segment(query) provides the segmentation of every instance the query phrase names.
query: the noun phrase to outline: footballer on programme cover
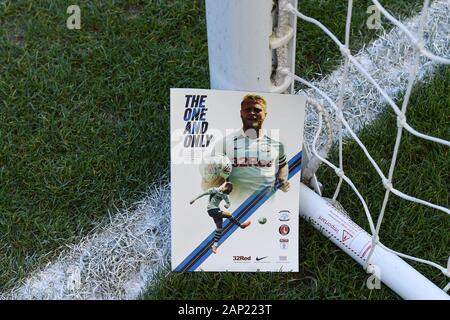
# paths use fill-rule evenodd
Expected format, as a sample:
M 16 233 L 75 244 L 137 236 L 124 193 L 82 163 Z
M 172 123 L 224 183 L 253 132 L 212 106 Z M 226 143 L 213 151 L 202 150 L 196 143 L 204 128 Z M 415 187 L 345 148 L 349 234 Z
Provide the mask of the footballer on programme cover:
M 298 221 L 300 177 L 305 100 L 303 96 L 265 93 L 191 89 L 171 89 L 171 225 L 172 271 L 298 271 Z

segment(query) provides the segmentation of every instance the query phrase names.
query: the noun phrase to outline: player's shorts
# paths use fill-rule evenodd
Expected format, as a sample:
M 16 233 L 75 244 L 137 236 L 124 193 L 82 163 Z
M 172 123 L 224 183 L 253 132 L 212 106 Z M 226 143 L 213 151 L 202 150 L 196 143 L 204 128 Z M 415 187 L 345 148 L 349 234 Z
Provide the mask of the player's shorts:
M 215 208 L 213 209 L 209 209 L 208 212 L 209 216 L 213 218 L 215 223 L 217 224 L 221 224 L 223 220 L 222 221 L 223 217 L 222 218 L 223 211 L 219 208 Z

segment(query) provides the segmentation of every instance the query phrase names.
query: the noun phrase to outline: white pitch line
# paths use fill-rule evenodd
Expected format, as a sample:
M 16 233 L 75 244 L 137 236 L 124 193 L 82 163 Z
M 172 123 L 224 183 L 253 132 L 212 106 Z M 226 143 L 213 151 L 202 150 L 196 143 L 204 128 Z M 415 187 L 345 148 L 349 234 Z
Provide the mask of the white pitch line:
M 0 295 L 0 299 L 136 299 L 151 285 L 158 270 L 167 271 L 170 259 L 170 185 L 166 179 L 161 179 L 149 188 L 147 197 L 137 204 L 135 209 L 118 212 L 110 218 L 110 222 L 98 227 L 96 232 L 84 238 L 77 244 L 69 247 L 61 253 L 58 259 L 37 271 L 12 290 Z M 406 87 L 407 72 L 410 61 L 410 43 L 397 29 L 393 29 L 359 52 L 356 57 L 370 72 L 373 77 L 394 97 L 403 92 Z M 372 122 L 385 107 L 385 103 L 371 85 L 354 70 L 352 70 L 344 108 L 344 113 L 355 131 Z M 425 40 L 427 47 L 436 54 L 446 57 L 450 56 L 449 36 L 450 20 L 450 6 L 448 1 L 436 1 L 430 7 Z M 338 97 L 339 83 L 344 69 L 341 67 L 322 80 L 313 84 L 327 92 L 332 99 Z M 432 74 L 436 65 L 422 60 L 417 81 L 422 80 L 428 74 Z M 311 131 L 315 129 L 315 116 L 310 111 L 307 116 L 307 125 L 306 140 L 312 141 Z M 417 16 L 404 23 L 413 30 L 418 21 Z
M 149 188 L 146 197 L 135 205 L 133 210 L 123 210 L 110 217 L 109 223 L 98 228 L 98 230 L 62 252 L 57 260 L 44 267 L 29 278 L 21 285 L 9 292 L 0 296 L 0 299 L 137 299 L 162 266 L 167 266 L 169 262 L 170 240 L 170 188 L 163 178 L 162 182 L 158 182 Z

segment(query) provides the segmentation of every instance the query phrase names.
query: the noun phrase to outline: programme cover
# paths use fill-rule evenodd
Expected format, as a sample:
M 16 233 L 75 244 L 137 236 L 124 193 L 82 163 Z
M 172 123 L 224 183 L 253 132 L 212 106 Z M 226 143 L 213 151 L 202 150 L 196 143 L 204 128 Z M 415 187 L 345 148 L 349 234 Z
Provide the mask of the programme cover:
M 305 100 L 303 96 L 293 95 L 198 89 L 171 89 L 171 224 L 172 271 L 298 271 L 298 221 L 300 177 Z

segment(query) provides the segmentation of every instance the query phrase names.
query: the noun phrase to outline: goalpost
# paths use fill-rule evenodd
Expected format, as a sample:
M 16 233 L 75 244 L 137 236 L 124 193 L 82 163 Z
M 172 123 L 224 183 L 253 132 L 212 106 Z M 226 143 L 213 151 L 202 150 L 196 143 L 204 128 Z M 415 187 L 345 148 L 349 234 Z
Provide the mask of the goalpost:
M 394 251 L 380 243 L 379 234 L 388 201 L 392 195 L 433 208 L 444 214 L 450 214 L 449 209 L 403 193 L 393 186 L 392 180 L 403 130 L 423 139 L 450 146 L 450 142 L 417 131 L 409 125 L 406 119 L 406 110 L 421 56 L 439 63 L 450 64 L 450 60 L 435 55 L 425 48 L 423 37 L 430 1 L 425 0 L 418 29 L 415 33 L 389 14 L 377 0 L 371 0 L 383 16 L 399 28 L 409 39 L 415 50 L 414 63 L 409 68 L 409 79 L 402 106 L 398 106 L 373 78 L 363 65 L 351 53 L 349 49 L 352 0 L 348 1 L 347 19 L 344 43 L 340 42 L 323 24 L 297 10 L 298 0 L 206 0 L 206 8 L 211 88 L 216 89 L 286 93 L 294 94 L 294 80 L 308 87 L 323 99 L 325 103 L 308 96 L 309 107 L 316 118 L 314 138 L 304 146 L 308 157 L 303 166 L 302 180 L 314 188 L 316 193 L 302 183 L 300 197 L 300 214 L 340 248 L 404 299 L 450 299 L 447 293 L 450 284 L 443 289 L 438 287 L 402 259 L 404 258 L 431 265 L 450 278 L 450 262 L 446 268 L 435 263 Z M 354 132 L 345 118 L 342 109 L 345 98 L 344 87 L 351 66 L 357 69 L 366 80 L 374 86 L 397 116 L 397 135 L 389 172 L 383 172 Z M 297 17 L 317 26 L 333 40 L 344 57 L 344 76 L 338 98 L 334 101 L 322 90 L 295 74 L 296 21 Z M 373 220 L 367 205 L 355 185 L 345 174 L 342 162 L 343 130 L 356 141 L 380 177 L 380 186 L 385 187 L 385 196 L 377 222 Z M 322 198 L 314 174 L 320 164 L 325 164 L 334 169 L 340 179 L 333 200 L 337 197 L 342 183 L 348 183 L 359 199 L 369 222 L 370 234 L 365 231 L 351 220 L 341 209 Z M 337 166 L 326 159 L 333 140 L 338 144 L 340 158 Z

